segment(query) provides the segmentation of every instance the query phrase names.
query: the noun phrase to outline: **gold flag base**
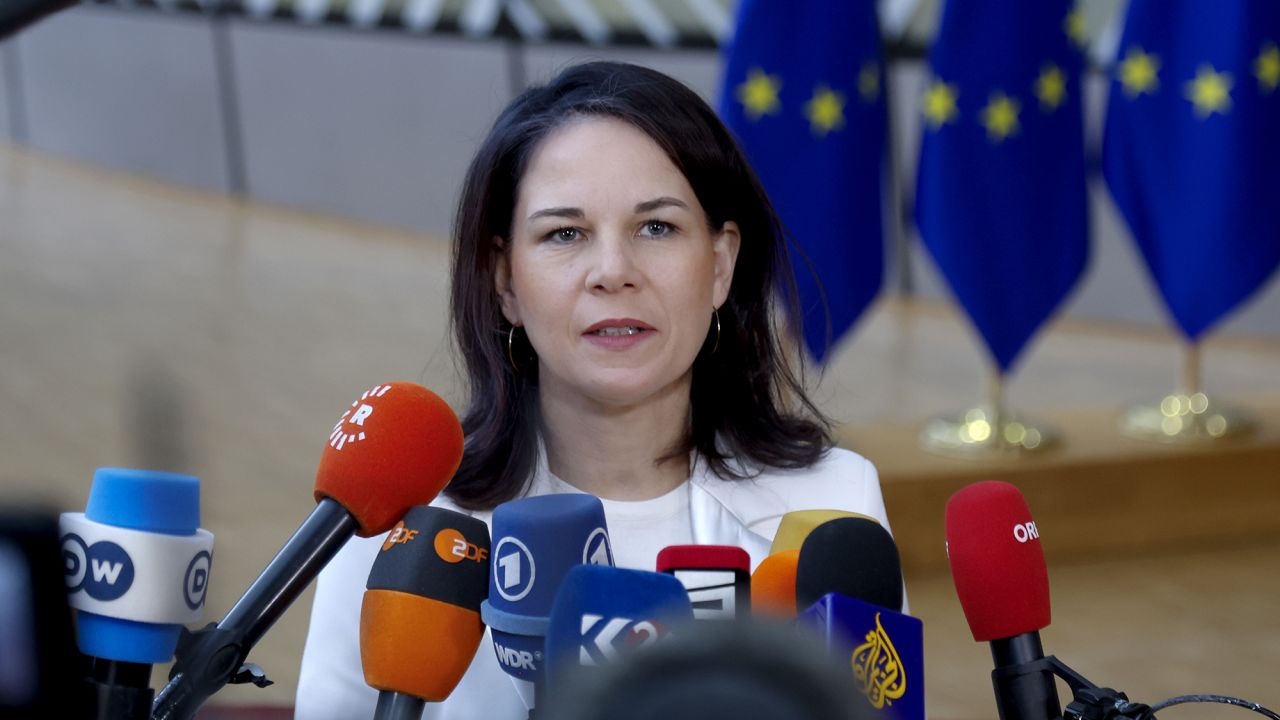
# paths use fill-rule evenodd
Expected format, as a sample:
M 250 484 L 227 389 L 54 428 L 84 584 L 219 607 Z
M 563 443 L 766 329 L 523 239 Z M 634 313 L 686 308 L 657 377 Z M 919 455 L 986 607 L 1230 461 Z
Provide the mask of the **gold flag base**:
M 1194 444 L 1212 442 L 1249 433 L 1254 427 L 1254 422 L 1247 414 L 1231 408 L 1214 406 L 1203 392 L 1189 394 L 1172 394 L 1164 397 L 1158 403 L 1133 406 L 1123 413 L 1119 420 L 1120 431 L 1126 436 L 1169 444 Z
M 951 457 L 970 459 L 1015 458 L 1042 451 L 1056 442 L 1056 432 L 1009 412 L 997 413 L 988 405 L 971 409 L 960 416 L 941 417 L 930 420 L 921 431 L 919 441 L 922 448 L 931 453 Z

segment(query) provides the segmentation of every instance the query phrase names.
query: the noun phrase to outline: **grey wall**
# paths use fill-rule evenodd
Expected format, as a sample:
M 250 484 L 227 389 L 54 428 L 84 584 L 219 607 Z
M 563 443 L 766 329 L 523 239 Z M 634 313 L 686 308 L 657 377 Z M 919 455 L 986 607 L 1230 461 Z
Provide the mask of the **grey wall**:
M 226 156 L 209 23 L 195 17 L 123 12 L 109 8 L 81 6 L 38 23 L 17 37 L 27 122 L 27 142 L 34 148 L 205 189 L 224 190 L 227 186 Z
M 218 26 L 199 16 L 81 7 L 49 19 L 0 47 L 0 139 L 14 135 L 7 109 L 19 99 L 28 122 L 27 143 L 38 149 L 221 192 L 242 191 L 254 199 L 443 235 L 449 231 L 455 199 L 469 159 L 498 111 L 525 82 L 542 82 L 569 63 L 595 58 L 643 63 L 674 76 L 714 103 L 720 81 L 720 62 L 716 53 L 554 45 L 512 46 L 503 41 L 480 41 L 231 19 Z M 1066 305 L 1067 314 L 1168 325 L 1164 310 L 1104 186 L 1095 178 L 1092 189 L 1093 256 L 1088 273 Z M 922 61 L 894 63 L 889 76 L 895 163 L 906 200 L 910 202 L 920 135 L 919 99 L 927 75 Z M 1280 335 L 1280 282 L 1274 281 L 1225 325 L 1225 330 Z M 915 292 L 926 297 L 946 297 L 947 289 L 908 221 L 898 228 L 908 252 L 905 268 Z M 1107 85 L 1096 73 L 1086 84 L 1086 133 L 1095 151 L 1100 140 Z M 888 278 L 904 273 L 891 252 Z

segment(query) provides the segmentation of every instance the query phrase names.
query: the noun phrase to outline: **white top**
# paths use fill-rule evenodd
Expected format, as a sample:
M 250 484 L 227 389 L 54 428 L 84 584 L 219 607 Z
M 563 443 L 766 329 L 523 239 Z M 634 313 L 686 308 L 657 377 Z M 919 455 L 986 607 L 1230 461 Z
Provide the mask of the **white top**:
M 695 456 L 688 481 L 664 496 L 641 502 L 603 501 L 615 562 L 622 567 L 653 570 L 658 550 L 675 544 L 718 544 L 742 546 L 751 557 L 753 570 L 765 557 L 783 515 L 794 510 L 831 509 L 863 513 L 889 528 L 875 466 L 857 454 L 837 447 L 809 468 L 798 470 L 765 469 L 753 480 L 723 481 Z M 383 538 L 377 537 L 350 541 L 319 575 L 300 675 L 295 714 L 299 720 L 347 720 L 373 717 L 378 693 L 364 683 L 359 650 L 359 614 L 367 577 Z M 498 666 L 487 631 L 474 661 L 452 696 L 443 703 L 428 703 L 423 720 L 523 720 L 529 715 L 510 679 Z M 552 474 L 541 457 L 527 495 L 532 496 L 577 491 Z M 443 495 L 433 505 L 462 511 Z M 492 512 L 469 512 L 488 524 Z M 422 661 L 430 661 L 430 648 L 425 646 Z

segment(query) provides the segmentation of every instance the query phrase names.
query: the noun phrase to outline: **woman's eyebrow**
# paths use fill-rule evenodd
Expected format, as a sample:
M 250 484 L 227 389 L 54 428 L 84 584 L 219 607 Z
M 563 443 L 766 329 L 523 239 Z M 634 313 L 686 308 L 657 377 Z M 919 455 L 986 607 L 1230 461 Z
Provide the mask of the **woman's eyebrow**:
M 528 216 L 527 221 L 532 221 L 542 217 L 563 217 L 579 219 L 584 218 L 584 213 L 580 208 L 568 207 L 555 207 L 539 210 L 534 212 Z
M 669 196 L 664 196 L 654 199 L 639 203 L 635 206 L 634 211 L 637 214 L 647 213 L 662 207 L 673 206 L 688 210 L 689 208 L 687 204 L 680 200 Z

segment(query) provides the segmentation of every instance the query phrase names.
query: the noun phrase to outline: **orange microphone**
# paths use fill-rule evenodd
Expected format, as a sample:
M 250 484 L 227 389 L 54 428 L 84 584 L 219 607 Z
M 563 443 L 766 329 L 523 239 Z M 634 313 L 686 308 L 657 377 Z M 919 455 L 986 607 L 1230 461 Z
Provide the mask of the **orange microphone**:
M 760 563 L 751 577 L 751 603 L 753 612 L 783 618 L 793 618 L 797 615 L 796 592 L 796 576 L 800 551 L 796 549 L 772 554 Z
M 366 684 L 380 691 L 374 720 L 419 720 L 427 702 L 440 702 L 448 697 L 460 681 L 475 656 L 485 630 L 479 607 L 488 594 L 490 538 L 485 522 L 454 511 L 424 506 L 412 508 L 387 536 L 370 572 L 361 610 L 360 631 L 361 657 Z
M 259 668 L 243 663 L 250 650 L 354 533 L 366 537 L 386 532 L 413 506 L 428 504 L 449 481 L 459 465 L 463 450 L 463 432 L 455 414 L 441 398 L 415 383 L 393 382 L 372 387 L 350 406 L 331 431 L 318 468 L 315 487 L 316 508 L 219 624 L 181 637 L 168 684 L 156 697 L 152 709 L 153 720 L 189 720 L 207 698 L 230 681 L 269 684 Z

